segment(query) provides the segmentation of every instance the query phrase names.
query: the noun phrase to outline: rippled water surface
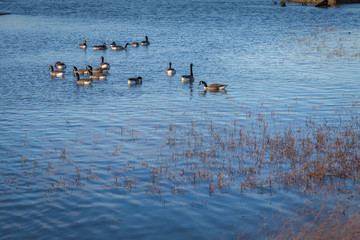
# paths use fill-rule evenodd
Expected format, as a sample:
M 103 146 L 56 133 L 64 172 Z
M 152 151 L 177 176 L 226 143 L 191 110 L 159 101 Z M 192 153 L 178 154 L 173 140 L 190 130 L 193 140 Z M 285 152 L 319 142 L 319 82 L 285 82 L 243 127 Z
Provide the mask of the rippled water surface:
M 319 121 L 347 120 L 359 114 L 360 5 L 345 5 L 338 8 L 320 9 L 291 4 L 284 8 L 269 1 L 165 1 L 149 0 L 141 2 L 121 1 L 8 1 L 0 1 L 0 11 L 11 13 L 0 17 L 0 239 L 230 239 L 238 237 L 253 238 L 258 236 L 259 227 L 271 231 L 277 227 L 275 222 L 266 227 L 263 221 L 281 216 L 289 218 L 311 201 L 297 189 L 256 190 L 242 191 L 238 183 L 211 193 L 209 179 L 192 183 L 191 177 L 181 180 L 182 172 L 189 164 L 183 154 L 190 149 L 197 153 L 198 146 L 185 143 L 174 145 L 171 139 L 188 139 L 194 129 L 203 137 L 201 146 L 206 149 L 211 143 L 206 136 L 211 127 L 220 131 L 236 122 L 240 126 L 249 130 L 261 115 L 279 129 L 290 124 L 303 126 L 309 118 Z M 90 87 L 77 86 L 71 67 L 85 68 L 88 64 L 96 68 L 102 55 L 111 67 L 106 81 L 94 81 Z M 93 51 L 91 46 L 115 41 L 120 45 L 145 39 L 145 35 L 149 36 L 150 46 L 129 47 L 124 51 Z M 65 78 L 51 78 L 48 67 L 57 61 L 66 62 Z M 226 92 L 204 92 L 198 81 L 228 84 Z M 194 63 L 194 84 L 181 84 L 181 75 L 189 73 L 189 64 Z M 128 86 L 127 78 L 142 76 L 143 85 Z M 178 72 L 171 78 L 164 73 L 170 61 Z M 86 39 L 89 47 L 85 52 L 77 46 Z

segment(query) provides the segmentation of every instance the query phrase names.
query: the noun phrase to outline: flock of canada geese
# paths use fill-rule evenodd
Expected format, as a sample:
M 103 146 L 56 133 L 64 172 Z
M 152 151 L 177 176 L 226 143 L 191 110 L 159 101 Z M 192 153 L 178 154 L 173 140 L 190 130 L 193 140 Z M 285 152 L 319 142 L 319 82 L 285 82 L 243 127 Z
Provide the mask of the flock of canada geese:
M 108 72 L 110 68 L 110 64 L 104 61 L 104 57 L 101 55 L 101 62 L 98 68 L 93 68 L 88 64 L 85 69 L 78 69 L 75 65 L 73 68 L 74 76 L 76 76 L 78 85 L 90 85 L 93 80 L 105 80 Z M 60 78 L 64 77 L 65 72 L 62 70 L 66 68 L 65 63 L 61 62 L 55 62 L 55 68 L 51 65 L 48 67 L 51 69 L 50 76 Z M 204 91 L 224 91 L 227 85 L 221 84 L 212 84 L 208 86 L 206 82 L 200 80 L 199 85 L 204 85 Z M 193 68 L 193 64 L 190 64 L 190 75 L 182 75 L 182 83 L 194 83 Z M 128 78 L 128 85 L 142 84 L 143 79 L 140 76 L 136 78 Z M 113 50 L 125 50 L 129 44 L 128 42 L 124 47 L 116 44 L 117 43 L 113 42 L 108 46 Z M 173 63 L 169 62 L 169 68 L 165 71 L 168 76 L 173 76 L 176 74 L 176 70 L 172 68 L 172 64 Z M 106 50 L 107 48 L 106 42 L 101 45 L 96 45 L 92 47 L 95 50 Z M 150 45 L 150 43 L 147 36 L 145 36 L 145 40 L 140 43 L 142 46 L 146 46 Z M 78 46 L 83 49 L 87 49 L 87 42 L 85 41 Z M 139 42 L 134 42 L 130 44 L 133 47 L 139 47 Z M 89 75 L 89 78 L 80 78 L 80 75 Z

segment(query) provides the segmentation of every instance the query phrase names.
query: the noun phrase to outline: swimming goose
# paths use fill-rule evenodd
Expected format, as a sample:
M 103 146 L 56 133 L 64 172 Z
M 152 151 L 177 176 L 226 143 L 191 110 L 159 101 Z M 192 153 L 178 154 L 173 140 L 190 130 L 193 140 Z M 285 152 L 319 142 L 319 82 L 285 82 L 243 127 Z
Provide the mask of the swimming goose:
M 212 84 L 208 86 L 206 83 L 207 82 L 201 81 L 200 80 L 199 85 L 203 84 L 204 86 L 204 91 L 208 90 L 211 91 L 216 91 L 225 90 L 225 87 L 228 85 L 220 84 Z
M 86 49 L 87 47 L 86 41 L 85 39 L 84 43 L 79 44 L 79 47 L 83 49 Z
M 134 42 L 130 45 L 132 45 L 132 47 L 139 47 L 139 43 L 138 42 Z
M 80 79 L 80 77 L 78 73 L 75 74 L 75 75 L 77 78 L 77 84 L 80 85 L 90 85 L 92 81 L 92 79 Z
M 77 72 L 79 75 L 89 75 L 90 74 L 88 69 L 77 69 L 77 67 L 73 66 L 74 75 L 76 75 Z
M 55 63 L 55 67 L 56 69 L 60 69 L 61 70 L 66 68 L 66 67 L 65 63 L 63 63 L 59 61 Z
M 97 80 L 105 80 L 107 75 L 102 73 L 96 73 L 94 74 L 90 69 L 89 71 L 90 75 L 90 79 Z
M 129 78 L 128 81 L 128 85 L 142 84 L 142 77 L 138 76 L 140 77 L 134 78 Z
M 105 57 L 101 56 L 101 63 L 99 64 L 99 68 L 102 68 L 104 70 L 109 70 L 110 69 L 110 65 L 106 62 L 104 62 L 104 58 Z
M 54 69 L 52 65 L 51 66 L 50 64 L 49 69 L 51 69 L 50 75 L 53 77 L 63 77 L 64 75 L 64 71 L 56 70 L 54 72 Z
M 148 36 L 145 36 L 145 38 L 146 40 L 141 42 L 142 47 L 143 46 L 147 46 L 151 44 L 150 43 L 148 40 Z
M 169 62 L 169 67 L 166 71 L 166 74 L 170 76 L 172 76 L 176 74 L 176 70 L 172 68 L 172 64 L 173 63 Z
M 91 72 L 95 74 L 98 73 L 104 73 L 104 70 L 101 68 L 97 68 L 93 69 L 92 66 L 88 65 L 87 64 L 86 69 L 87 69 L 91 71 L 93 71 Z
M 106 44 L 107 43 L 103 43 L 103 45 L 99 45 L 93 46 L 93 49 L 96 50 L 106 50 L 107 49 Z
M 129 44 L 130 43 L 126 43 L 125 47 L 119 46 L 115 44 L 112 48 L 111 46 L 112 50 L 125 50 Z
M 194 81 L 193 72 L 192 67 L 193 69 L 193 64 L 190 64 L 190 75 L 182 75 L 182 83 L 192 82 Z

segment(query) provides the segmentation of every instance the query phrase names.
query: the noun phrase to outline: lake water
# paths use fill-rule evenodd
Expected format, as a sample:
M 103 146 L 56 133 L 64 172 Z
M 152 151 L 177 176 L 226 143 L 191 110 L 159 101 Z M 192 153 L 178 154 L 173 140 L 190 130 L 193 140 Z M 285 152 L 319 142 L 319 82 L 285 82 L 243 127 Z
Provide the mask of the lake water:
M 182 153 L 197 147 L 184 144 L 171 145 L 172 139 L 187 139 L 190 129 L 196 128 L 197 133 L 203 136 L 202 148 L 212 145 L 207 135 L 210 126 L 219 131 L 235 123 L 242 127 L 250 129 L 260 116 L 273 122 L 272 127 L 281 129 L 290 124 L 302 126 L 311 118 L 319 122 L 345 120 L 359 115 L 360 87 L 359 83 L 360 49 L 360 5 L 344 5 L 338 8 L 320 9 L 291 4 L 284 8 L 267 0 L 249 1 L 240 0 L 236 1 L 176 1 L 148 0 L 141 2 L 117 1 L 45 1 L 1 0 L 0 11 L 12 14 L 0 16 L 0 239 L 210 239 L 257 238 L 262 231 L 269 233 L 276 232 L 278 219 L 290 219 L 305 207 L 322 199 L 304 194 L 297 188 L 285 188 L 242 191 L 234 182 L 229 188 L 210 193 L 208 179 L 192 185 L 189 179 L 178 180 L 187 163 Z M 106 81 L 94 81 L 90 87 L 77 86 L 71 67 L 99 66 L 102 55 L 111 67 Z M 91 46 L 115 41 L 120 45 L 143 40 L 149 35 L 150 46 L 128 47 L 126 51 L 94 51 Z M 51 78 L 49 67 L 58 60 L 67 64 L 64 78 Z M 198 81 L 227 84 L 227 92 L 204 92 Z M 181 84 L 181 75 L 189 73 L 189 64 L 194 63 L 194 84 Z M 130 87 L 127 83 L 127 78 L 141 76 L 144 84 Z M 171 79 L 165 73 L 170 60 L 177 72 Z M 85 40 L 89 47 L 85 51 L 77 46 Z M 171 180 L 174 172 L 180 172 L 177 181 Z

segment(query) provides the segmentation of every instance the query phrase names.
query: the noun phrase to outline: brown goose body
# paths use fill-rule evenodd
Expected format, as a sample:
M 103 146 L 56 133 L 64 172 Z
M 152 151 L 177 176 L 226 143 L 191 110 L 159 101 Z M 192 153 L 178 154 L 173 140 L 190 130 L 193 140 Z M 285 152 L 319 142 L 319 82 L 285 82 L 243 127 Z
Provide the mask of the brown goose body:
M 104 58 L 105 57 L 101 56 L 101 63 L 99 64 L 99 68 L 103 69 L 104 70 L 109 70 L 110 69 L 110 65 L 106 62 L 104 62 Z
M 172 68 L 172 64 L 173 63 L 169 62 L 169 67 L 166 71 L 166 73 L 168 76 L 172 76 L 176 74 L 176 70 Z
M 131 46 L 134 47 L 139 47 L 139 43 L 137 42 L 132 42 Z
M 227 85 L 223 84 L 212 84 L 208 86 L 206 83 L 207 82 L 201 81 L 200 80 L 199 85 L 203 84 L 204 86 L 204 90 L 207 91 L 205 90 L 214 91 L 218 91 L 225 90 L 225 89 Z
M 50 75 L 53 77 L 63 77 L 64 75 L 64 71 L 56 70 L 55 71 L 52 65 L 51 66 L 50 64 L 49 69 L 51 69 Z
M 76 69 L 78 68 L 74 66 L 73 68 L 74 74 L 75 76 L 77 72 L 79 75 L 89 75 L 90 74 L 88 69 Z
M 90 73 L 90 79 L 95 80 L 105 80 L 107 75 L 102 73 L 94 73 L 90 70 L 89 69 Z
M 107 43 L 103 43 L 103 45 L 99 45 L 93 46 L 93 49 L 96 50 L 106 50 L 107 49 L 106 44 Z
M 93 69 L 92 66 L 88 65 L 85 67 L 93 73 L 93 74 L 98 73 L 105 73 L 106 71 L 105 70 L 101 68 L 97 68 Z
M 193 70 L 193 64 L 190 64 L 190 75 L 182 75 L 182 83 L 192 83 L 194 81 Z
M 115 45 L 110 48 L 113 50 L 125 50 L 129 44 L 130 43 L 126 43 L 125 47 L 118 45 L 115 44 Z
M 83 49 L 86 49 L 87 48 L 87 44 L 85 40 L 84 43 L 79 44 L 79 47 Z
M 92 81 L 92 79 L 80 79 L 80 77 L 78 73 L 75 74 L 75 75 L 77 78 L 77 84 L 80 85 L 90 85 Z
M 134 78 L 129 78 L 128 81 L 128 85 L 142 84 L 142 77 L 138 76 L 140 77 Z
M 145 41 L 142 41 L 141 44 L 142 46 L 146 46 L 150 45 L 150 42 L 148 40 L 148 36 L 145 36 Z
M 61 70 L 66 68 L 66 67 L 65 63 L 59 61 L 55 63 L 55 67 L 56 69 L 60 69 Z

